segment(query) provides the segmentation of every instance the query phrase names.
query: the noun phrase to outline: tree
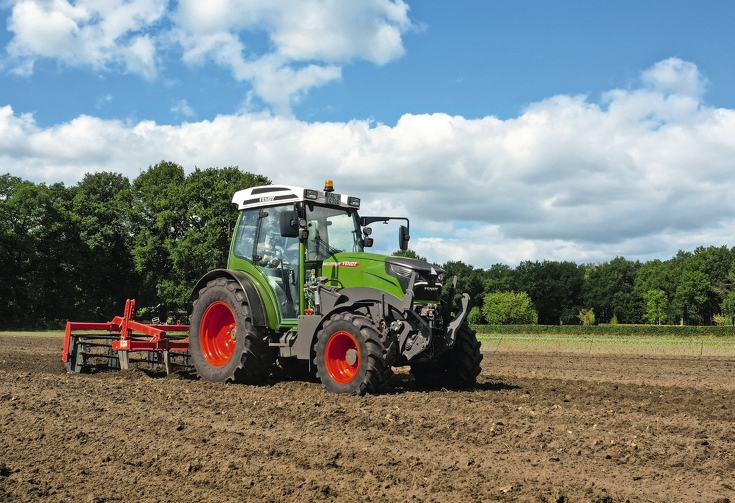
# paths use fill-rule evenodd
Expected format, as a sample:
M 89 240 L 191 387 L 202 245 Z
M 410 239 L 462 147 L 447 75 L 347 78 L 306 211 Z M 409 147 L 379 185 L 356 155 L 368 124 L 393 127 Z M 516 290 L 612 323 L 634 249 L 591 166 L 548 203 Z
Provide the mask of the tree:
M 707 276 L 709 283 L 709 287 L 706 292 L 706 300 L 701 308 L 701 323 L 709 324 L 714 316 L 720 312 L 720 304 L 727 295 L 730 289 L 729 273 L 735 263 L 735 254 L 725 246 L 716 247 L 712 246 L 706 248 L 699 246 L 692 254 L 690 266 Z
M 674 262 L 673 260 L 663 262 L 657 259 L 655 259 L 646 263 L 642 264 L 638 271 L 635 282 L 635 293 L 646 307 L 646 313 L 648 310 L 648 302 L 645 297 L 649 291 L 661 291 L 665 294 L 661 297 L 667 299 L 663 306 L 664 312 L 657 312 L 656 320 L 660 319 L 664 323 L 671 322 L 676 316 L 672 309 L 670 300 L 674 297 L 678 280 Z M 644 313 L 644 320 L 650 323 L 653 323 L 648 315 Z
M 721 304 L 721 311 L 722 315 L 730 320 L 731 323 L 735 316 L 735 290 L 732 290 L 726 295 Z
M 468 314 L 467 319 L 468 322 L 473 325 L 484 324 L 485 320 L 483 316 L 482 311 L 479 306 L 473 306 Z
M 709 322 L 711 318 L 707 319 L 706 314 L 707 312 L 706 305 L 709 299 L 708 295 L 711 291 L 711 285 L 708 276 L 701 271 L 685 268 L 682 272 L 674 297 L 672 304 L 673 309 L 684 323 L 702 324 L 704 322 Z
M 236 168 L 196 170 L 187 177 L 182 167 L 174 163 L 163 161 L 143 172 L 132 184 L 120 174 L 102 172 L 86 175 L 77 186 L 35 184 L 7 174 L 0 177 L 0 328 L 27 328 L 62 325 L 66 319 L 105 321 L 120 312 L 126 298 L 135 297 L 142 308 L 164 302 L 171 307 L 188 305 L 191 287 L 209 269 L 226 266 L 230 239 L 238 213 L 231 203 L 233 191 L 270 182 L 266 177 L 243 172 Z
M 13 220 L 15 209 L 11 203 L 18 185 L 23 181 L 19 178 L 7 174 L 0 176 L 0 286 L 0 328 L 9 328 L 14 325 L 19 309 L 16 298 L 16 291 L 18 287 L 18 271 L 16 261 L 16 255 L 18 236 L 15 235 Z
M 233 192 L 254 186 L 271 184 L 270 180 L 264 176 L 243 172 L 237 167 L 198 169 L 186 176 L 182 167 L 172 162 L 162 161 L 139 175 L 133 183 L 133 203 L 132 218 L 134 234 L 133 255 L 136 269 L 141 276 L 146 294 L 142 306 L 163 303 L 171 307 L 188 306 L 191 289 L 197 280 L 209 270 L 226 266 L 229 253 L 229 244 L 238 213 L 231 203 Z
M 581 307 L 581 293 L 584 280 L 584 268 L 572 262 L 558 262 L 554 261 L 534 262 L 527 261 L 521 263 L 515 270 L 513 276 L 513 290 L 527 292 L 537 310 L 539 323 L 544 324 L 574 324 L 578 322 L 576 315 Z
M 482 312 L 486 321 L 490 324 L 497 325 L 522 324 L 538 324 L 538 314 L 534 308 L 530 298 L 526 292 L 514 293 L 516 292 L 495 292 L 487 294 L 484 298 Z
M 645 263 L 640 267 L 636 276 L 635 285 L 636 292 L 642 297 L 644 293 L 650 290 L 655 289 L 661 290 L 667 293 L 667 296 L 672 297 L 676 287 L 676 279 L 670 261 L 664 262 L 658 259 L 653 260 Z
M 61 320 L 74 313 L 76 293 L 73 281 L 79 261 L 77 257 L 77 235 L 70 217 L 70 192 L 62 183 L 52 185 L 36 184 L 7 175 L 0 178 L 0 233 L 2 237 L 0 252 L 2 288 L 0 294 L 0 326 L 7 328 L 39 328 L 59 325 Z
M 187 176 L 182 196 L 186 207 L 181 216 L 183 224 L 182 235 L 167 245 L 172 262 L 172 278 L 165 279 L 159 283 L 158 294 L 164 301 L 182 306 L 187 304 L 192 286 L 209 270 L 226 267 L 229 254 L 229 247 L 238 214 L 236 207 L 231 203 L 234 190 L 240 190 L 250 187 L 271 184 L 270 180 L 264 176 L 243 172 L 237 167 L 197 169 Z
M 158 290 L 162 282 L 177 280 L 173 270 L 170 249 L 175 241 L 182 238 L 184 231 L 184 209 L 182 193 L 186 177 L 182 166 L 168 161 L 161 161 L 140 174 L 132 183 L 132 199 L 131 222 L 133 241 L 132 253 L 136 272 L 141 276 L 142 288 L 138 295 L 138 303 L 141 307 L 158 304 L 160 300 L 173 303 L 173 297 L 166 298 L 165 293 Z
M 617 257 L 608 263 L 584 265 L 585 273 L 585 279 L 582 294 L 583 304 L 593 307 L 598 322 L 610 322 L 614 316 L 620 323 L 638 323 L 642 318 L 642 305 L 640 296 L 635 292 L 635 282 L 641 263 L 629 261 L 621 257 Z
M 392 252 L 392 256 L 402 257 L 424 261 L 427 261 L 426 257 L 419 256 L 414 250 L 408 249 L 406 250 L 399 250 Z
M 647 291 L 644 295 L 644 301 L 646 308 L 645 319 L 648 323 L 661 325 L 662 321 L 666 322 L 669 304 L 669 300 L 666 294 L 663 290 L 655 289 Z
M 473 302 L 478 306 L 483 293 L 483 270 L 474 268 L 474 266 L 465 264 L 461 261 L 451 261 L 444 264 L 442 267 L 445 271 L 445 277 L 444 292 L 446 293 L 451 288 L 453 277 L 457 275 L 457 287 L 456 289 L 454 303 L 457 304 L 461 298 L 462 293 L 468 293 Z
M 131 250 L 133 242 L 131 231 L 131 186 L 129 180 L 121 174 L 106 172 L 85 175 L 81 182 L 75 188 L 72 203 L 73 218 L 80 242 L 79 253 L 82 261 L 76 281 L 77 296 L 76 301 L 81 308 L 79 319 L 94 321 L 105 321 L 120 313 L 127 298 L 137 298 L 141 284 L 135 270 Z
M 484 274 L 484 293 L 491 293 L 501 291 L 508 291 L 512 290 L 513 280 L 513 270 L 509 265 L 499 264 L 493 264 Z

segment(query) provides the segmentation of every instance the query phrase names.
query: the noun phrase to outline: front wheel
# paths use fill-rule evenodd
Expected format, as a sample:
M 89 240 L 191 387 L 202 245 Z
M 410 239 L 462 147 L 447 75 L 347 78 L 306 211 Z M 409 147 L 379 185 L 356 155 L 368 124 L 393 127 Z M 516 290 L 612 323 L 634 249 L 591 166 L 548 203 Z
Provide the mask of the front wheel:
M 222 276 L 211 281 L 201 290 L 193 308 L 190 327 L 190 352 L 192 361 L 198 373 L 204 380 L 212 382 L 224 382 L 257 383 L 267 378 L 274 360 L 267 342 L 252 325 L 248 300 L 245 293 L 237 282 Z
M 396 346 L 390 336 L 381 337 L 380 333 L 372 320 L 365 316 L 348 313 L 339 313 L 329 318 L 317 335 L 315 364 L 317 368 L 317 376 L 328 391 L 336 393 L 363 395 L 368 392 L 374 393 L 380 391 L 387 383 L 393 374 L 391 366 L 396 356 Z
M 475 386 L 477 377 L 481 370 L 481 362 L 483 357 L 480 351 L 480 344 L 477 340 L 475 331 L 465 322 L 457 328 L 455 344 L 453 348 L 440 356 L 438 361 L 412 364 L 410 371 L 420 386 L 432 388 L 467 389 Z

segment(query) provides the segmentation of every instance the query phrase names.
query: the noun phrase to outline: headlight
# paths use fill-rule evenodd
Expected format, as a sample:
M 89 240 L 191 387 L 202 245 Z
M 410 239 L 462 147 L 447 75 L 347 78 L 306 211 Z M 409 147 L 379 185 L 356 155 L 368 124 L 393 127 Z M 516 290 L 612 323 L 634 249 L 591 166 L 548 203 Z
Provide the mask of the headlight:
M 407 267 L 396 264 L 390 264 L 390 268 L 391 272 L 398 276 L 404 277 L 406 278 L 410 278 L 413 270 Z

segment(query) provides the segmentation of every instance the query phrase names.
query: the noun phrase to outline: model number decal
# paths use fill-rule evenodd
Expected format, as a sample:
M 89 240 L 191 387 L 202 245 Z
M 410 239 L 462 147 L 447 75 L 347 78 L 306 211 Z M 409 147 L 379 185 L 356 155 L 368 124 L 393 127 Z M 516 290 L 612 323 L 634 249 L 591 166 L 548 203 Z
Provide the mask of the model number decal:
M 359 266 L 359 262 L 324 262 L 323 265 L 325 267 L 349 267 L 353 268 Z

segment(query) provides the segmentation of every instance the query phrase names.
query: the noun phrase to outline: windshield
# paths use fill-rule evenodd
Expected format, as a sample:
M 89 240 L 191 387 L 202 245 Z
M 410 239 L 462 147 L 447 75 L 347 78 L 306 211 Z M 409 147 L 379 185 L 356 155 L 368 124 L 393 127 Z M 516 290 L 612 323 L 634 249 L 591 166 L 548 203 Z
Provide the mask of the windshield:
M 307 228 L 309 232 L 309 237 L 307 243 L 307 260 L 323 260 L 337 252 L 359 252 L 363 251 L 360 235 L 357 215 L 355 211 L 338 208 L 332 208 L 313 205 L 307 205 L 306 212 Z

